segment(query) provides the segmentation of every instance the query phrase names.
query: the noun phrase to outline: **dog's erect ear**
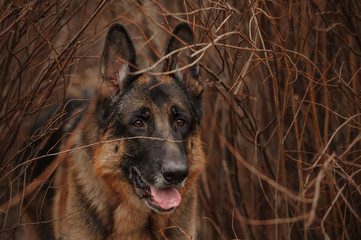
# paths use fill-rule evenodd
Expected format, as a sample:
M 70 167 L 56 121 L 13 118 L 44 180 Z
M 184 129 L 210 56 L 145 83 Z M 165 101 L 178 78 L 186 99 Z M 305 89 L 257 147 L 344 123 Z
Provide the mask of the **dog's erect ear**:
M 165 53 L 167 55 L 182 48 L 188 47 L 189 48 L 175 53 L 166 59 L 165 67 L 164 68 L 164 72 L 168 72 L 176 70 L 193 63 L 196 59 L 196 57 L 191 57 L 193 51 L 189 50 L 194 43 L 194 34 L 192 30 L 188 24 L 182 23 L 177 25 L 173 32 L 173 36 L 169 38 Z M 173 73 L 185 86 L 188 91 L 192 94 L 197 97 L 201 97 L 203 90 L 203 84 L 200 78 L 200 73 L 199 64 L 195 63 L 187 69 Z
M 136 71 L 136 55 L 133 44 L 126 30 L 122 25 L 115 23 L 109 28 L 106 38 L 104 48 L 101 59 L 101 73 L 104 81 L 109 85 L 109 89 L 111 94 L 116 93 L 122 90 L 134 77 L 134 75 L 130 75 L 127 73 Z

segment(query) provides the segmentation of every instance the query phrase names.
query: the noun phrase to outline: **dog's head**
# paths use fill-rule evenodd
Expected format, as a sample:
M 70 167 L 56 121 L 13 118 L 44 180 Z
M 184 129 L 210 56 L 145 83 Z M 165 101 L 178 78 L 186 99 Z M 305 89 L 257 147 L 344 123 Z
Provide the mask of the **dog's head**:
M 104 179 L 112 189 L 123 194 L 128 192 L 141 201 L 145 201 L 150 208 L 158 212 L 169 212 L 179 205 L 188 181 L 201 170 L 204 164 L 199 158 L 203 155 L 199 139 L 199 126 L 202 115 L 202 107 L 201 98 L 203 87 L 200 77 L 199 65 L 191 56 L 192 52 L 191 47 L 194 43 L 193 32 L 187 24 L 181 24 L 177 26 L 171 35 L 167 44 L 161 73 L 141 73 L 136 60 L 136 53 L 130 37 L 124 27 L 118 24 L 113 24 L 108 31 L 101 60 L 101 73 L 103 79 L 96 105 L 97 123 L 104 129 L 94 163 L 95 172 Z

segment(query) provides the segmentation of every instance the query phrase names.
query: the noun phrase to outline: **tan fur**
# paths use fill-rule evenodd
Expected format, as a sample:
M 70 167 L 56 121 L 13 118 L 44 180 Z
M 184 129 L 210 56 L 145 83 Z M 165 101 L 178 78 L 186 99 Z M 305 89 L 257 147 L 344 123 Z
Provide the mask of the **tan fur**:
M 139 199 L 133 192 L 132 187 L 123 176 L 118 166 L 122 154 L 127 154 L 122 147 L 124 140 L 108 139 L 108 133 L 104 134 L 95 145 L 90 145 L 97 141 L 91 129 L 96 129 L 95 121 L 92 114 L 88 114 L 73 135 L 68 141 L 72 142 L 72 149 L 84 145 L 80 139 L 80 131 L 88 141 L 89 147 L 75 150 L 71 152 L 57 173 L 54 185 L 56 192 L 53 207 L 54 229 L 56 238 L 71 239 L 100 239 L 88 231 L 82 216 L 82 206 L 78 204 L 74 183 L 78 182 L 84 187 L 87 200 L 97 212 L 99 218 L 104 226 L 114 225 L 114 229 L 108 229 L 108 239 L 166 239 L 188 239 L 195 236 L 195 224 L 197 180 L 199 174 L 205 166 L 205 159 L 199 134 L 188 141 L 190 173 L 185 185 L 180 191 L 182 202 L 171 214 L 159 214 L 151 211 L 144 201 Z M 152 221 L 151 226 L 147 226 L 149 217 Z M 114 147 L 118 145 L 118 153 L 114 152 Z M 118 180 L 123 177 L 123 181 Z M 92 162 L 94 157 L 94 165 Z
M 178 190 L 182 199 L 179 206 L 167 214 L 158 213 L 147 206 L 146 201 L 136 195 L 132 185 L 124 174 L 120 166 L 123 160 L 129 154 L 126 149 L 128 139 L 116 139 L 112 131 L 114 126 L 110 125 L 102 130 L 97 117 L 97 104 L 106 98 L 112 98 L 114 89 L 122 87 L 114 85 L 113 79 L 109 81 L 103 81 L 98 91 L 98 95 L 91 103 L 86 112 L 64 146 L 71 146 L 71 150 L 61 167 L 57 171 L 54 183 L 55 193 L 52 212 L 54 221 L 53 226 L 56 239 L 146 239 L 196 239 L 197 183 L 199 175 L 205 166 L 205 158 L 198 126 L 186 140 L 187 155 L 189 166 L 189 174 L 184 186 Z M 123 106 L 122 116 L 128 117 L 134 110 L 134 106 L 145 106 L 151 110 L 154 115 L 162 116 L 155 119 L 155 126 L 163 135 L 166 149 L 163 153 L 171 156 L 177 145 L 172 143 L 173 139 L 168 139 L 171 127 L 169 121 L 165 117 L 165 113 L 170 114 L 171 109 L 174 104 L 183 105 L 184 109 L 188 100 L 173 78 L 166 76 L 158 76 L 159 84 L 166 84 L 174 91 L 164 104 L 158 105 L 151 100 L 149 96 L 144 94 L 144 87 L 152 83 L 155 79 L 143 74 L 132 87 L 132 97 L 128 104 Z M 185 79 L 185 85 L 194 94 L 201 94 L 202 86 L 197 80 Z

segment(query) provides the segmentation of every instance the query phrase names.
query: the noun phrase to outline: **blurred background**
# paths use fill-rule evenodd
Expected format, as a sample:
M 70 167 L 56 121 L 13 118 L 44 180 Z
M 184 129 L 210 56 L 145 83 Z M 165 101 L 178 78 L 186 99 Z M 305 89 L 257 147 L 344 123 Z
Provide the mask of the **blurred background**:
M 168 35 L 178 23 L 187 22 L 196 34 L 203 80 L 206 86 L 204 97 L 203 139 L 207 157 L 207 168 L 200 178 L 198 227 L 199 239 L 361 239 L 361 2 L 350 0 L 298 0 L 284 1 L 222 0 L 218 1 L 198 0 L 168 1 L 155 0 L 91 1 L 82 0 L 42 1 L 2 0 L 0 7 L 0 239 L 17 239 L 16 231 L 25 225 L 42 225 L 52 220 L 42 219 L 42 212 L 47 210 L 45 204 L 35 210 L 36 221 L 26 222 L 26 213 L 33 200 L 45 201 L 41 188 L 50 189 L 52 178 L 43 174 L 57 153 L 51 145 L 48 152 L 41 151 L 53 139 L 59 139 L 55 132 L 68 121 L 64 115 L 69 104 L 69 97 L 86 101 L 90 98 L 100 79 L 99 62 L 107 29 L 113 22 L 119 22 L 127 28 L 135 45 L 140 67 L 149 67 L 163 56 Z

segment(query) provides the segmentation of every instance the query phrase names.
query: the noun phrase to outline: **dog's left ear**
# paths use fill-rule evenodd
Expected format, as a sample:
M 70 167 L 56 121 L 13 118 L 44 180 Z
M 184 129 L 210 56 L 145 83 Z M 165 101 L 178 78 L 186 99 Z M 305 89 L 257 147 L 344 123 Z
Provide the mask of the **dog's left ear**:
M 194 34 L 190 26 L 186 23 L 182 23 L 177 25 L 173 32 L 173 35 L 169 38 L 165 53 L 165 55 L 186 47 L 187 49 L 177 52 L 173 53 L 170 57 L 167 58 L 165 63 L 164 72 L 168 72 L 176 70 L 188 64 L 194 64 L 188 68 L 184 70 L 173 73 L 176 78 L 184 84 L 188 92 L 194 96 L 200 98 L 202 94 L 203 90 L 203 83 L 201 80 L 200 73 L 199 64 L 194 62 L 196 59 L 196 57 L 191 57 L 193 51 L 191 51 L 191 47 L 194 43 Z
M 121 92 L 126 86 L 128 84 L 134 79 L 134 75 L 129 75 L 130 72 L 135 72 L 137 67 L 136 62 L 136 53 L 132 42 L 126 30 L 121 24 L 115 23 L 108 30 L 105 42 L 104 48 L 101 59 L 101 73 L 103 80 L 109 88 L 108 89 L 108 93 L 113 94 Z

